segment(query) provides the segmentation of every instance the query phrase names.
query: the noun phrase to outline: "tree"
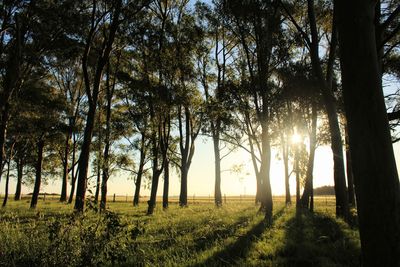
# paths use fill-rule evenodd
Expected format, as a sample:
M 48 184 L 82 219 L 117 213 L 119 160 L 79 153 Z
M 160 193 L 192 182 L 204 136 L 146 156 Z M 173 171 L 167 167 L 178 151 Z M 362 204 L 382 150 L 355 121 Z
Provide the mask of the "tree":
M 376 1 L 354 1 L 350 2 L 337 0 L 335 4 L 338 16 L 337 25 L 338 25 L 344 102 L 348 126 L 349 140 L 356 194 L 362 252 L 363 266 L 398 266 L 400 262 L 400 195 L 399 180 L 394 156 L 385 104 L 383 99 L 381 73 L 377 52 L 374 21 L 376 14 L 375 10 Z
M 84 79 L 86 96 L 88 100 L 89 108 L 87 115 L 83 142 L 81 146 L 78 167 L 79 173 L 75 204 L 74 208 L 79 211 L 83 212 L 86 191 L 88 167 L 89 163 L 90 149 L 94 127 L 96 110 L 100 88 L 101 80 L 103 76 L 103 70 L 109 59 L 110 54 L 113 47 L 115 36 L 121 22 L 120 18 L 121 14 L 122 4 L 122 0 L 116 0 L 109 5 L 105 4 L 104 6 L 99 5 L 96 0 L 92 2 L 91 9 L 92 9 L 89 29 L 85 39 L 85 46 L 82 58 L 82 67 Z M 89 57 L 93 57 L 92 50 L 97 50 L 97 58 L 92 71 L 89 73 Z M 106 26 L 109 22 L 109 27 Z

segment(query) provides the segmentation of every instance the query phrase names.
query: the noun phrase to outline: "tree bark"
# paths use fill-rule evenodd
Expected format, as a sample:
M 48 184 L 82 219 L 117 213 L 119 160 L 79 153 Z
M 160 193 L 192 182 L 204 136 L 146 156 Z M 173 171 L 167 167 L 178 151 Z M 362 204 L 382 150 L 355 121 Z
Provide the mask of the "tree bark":
M 68 204 L 71 204 L 73 200 L 73 198 L 75 191 L 76 179 L 75 168 L 76 150 L 76 139 L 74 135 L 73 139 L 73 143 L 72 158 L 71 175 L 71 189 L 68 201 Z
M 400 266 L 400 194 L 399 181 L 384 100 L 379 62 L 377 54 L 374 19 L 376 1 L 366 1 L 358 0 L 352 1 L 336 0 L 335 5 L 338 9 L 339 20 L 338 21 L 344 102 L 348 125 L 349 140 L 355 187 L 362 253 L 362 266 Z
M 184 207 L 188 205 L 187 198 L 187 179 L 188 175 L 187 168 L 184 164 L 180 169 L 181 169 L 181 183 L 180 192 L 179 205 L 182 207 Z
M 87 117 L 85 130 L 84 133 L 84 137 L 81 149 L 78 166 L 79 174 L 78 172 L 78 177 L 75 204 L 74 209 L 78 211 L 83 212 L 84 207 L 85 203 L 85 198 L 87 183 L 87 176 L 89 160 L 91 143 L 93 132 L 95 112 L 96 112 L 96 105 L 90 105 Z
M 267 134 L 268 128 L 263 122 L 262 124 L 262 154 L 260 170 L 260 183 L 261 181 L 260 189 L 260 193 L 261 205 L 260 209 L 265 212 L 265 218 L 267 222 L 272 223 L 272 218 L 273 206 L 272 193 L 270 181 L 270 172 L 271 150 L 271 146 L 268 132 Z
M 221 160 L 219 142 L 219 134 L 213 134 L 213 143 L 215 162 L 215 182 L 214 195 L 215 205 L 218 207 L 222 206 L 222 202 L 221 183 Z
M 97 169 L 96 184 L 96 188 L 94 197 L 94 201 L 96 205 L 98 204 L 101 187 L 101 179 L 102 159 L 102 152 L 103 154 L 102 147 L 102 121 L 101 117 L 102 117 L 101 105 L 99 102 L 98 122 L 98 134 L 97 161 Z
M 23 163 L 21 159 L 19 159 L 16 161 L 17 167 L 17 177 L 16 190 L 14 198 L 15 201 L 17 201 L 21 200 L 22 183 L 23 173 Z
M 281 136 L 281 142 L 282 154 L 284 166 L 284 170 L 285 190 L 285 203 L 286 205 L 290 205 L 291 203 L 291 199 L 289 178 L 289 153 L 287 141 L 285 140 L 284 136 Z
M 140 159 L 139 166 L 136 178 L 135 187 L 135 191 L 134 195 L 133 204 L 134 206 L 138 206 L 139 205 L 139 201 L 140 195 L 141 184 L 143 173 L 146 155 L 145 133 L 143 131 L 141 139 L 140 154 Z
M 166 160 L 164 170 L 164 178 L 163 195 L 163 209 L 167 209 L 168 208 L 169 186 L 169 162 L 170 161 Z
M 3 201 L 2 207 L 5 207 L 7 203 L 8 199 L 9 187 L 10 171 L 10 164 L 11 160 L 10 158 L 7 162 L 7 172 L 6 176 L 5 191 L 5 195 Z
M 313 178 L 314 162 L 316 146 L 317 138 L 316 136 L 317 132 L 317 107 L 315 101 L 313 101 L 312 105 L 311 118 L 312 116 L 311 130 L 309 138 L 310 142 L 308 164 L 307 162 L 306 180 L 304 190 L 300 202 L 303 207 L 308 208 L 313 212 L 313 207 L 311 204 L 313 193 Z
M 35 209 L 37 205 L 40 190 L 41 182 L 42 169 L 43 159 L 43 151 L 45 142 L 44 141 L 41 137 L 37 144 L 37 159 L 35 169 L 36 174 L 35 177 L 34 191 L 33 192 L 30 207 L 31 209 Z
M 62 182 L 62 187 L 60 199 L 60 202 L 64 202 L 67 201 L 67 195 L 68 175 L 68 170 L 69 166 L 68 162 L 70 150 L 70 148 L 71 130 L 68 130 L 66 135 L 64 155 L 63 173 Z

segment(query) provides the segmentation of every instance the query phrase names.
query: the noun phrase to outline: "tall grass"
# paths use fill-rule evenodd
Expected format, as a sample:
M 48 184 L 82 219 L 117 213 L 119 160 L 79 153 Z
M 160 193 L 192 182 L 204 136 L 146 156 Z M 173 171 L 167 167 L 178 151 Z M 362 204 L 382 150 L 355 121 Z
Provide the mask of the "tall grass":
M 109 204 L 109 211 L 101 214 L 90 211 L 82 215 L 74 214 L 69 205 L 58 203 L 54 200 L 41 205 L 36 212 L 22 207 L 22 204 L 10 202 L 10 207 L 0 211 L 0 266 L 7 266 L 133 266 L 303 266 L 356 266 L 360 263 L 358 257 L 360 250 L 358 232 L 333 217 L 332 199 L 317 200 L 316 205 L 318 211 L 314 214 L 304 211 L 296 213 L 295 207 L 286 207 L 281 199 L 276 198 L 274 208 L 274 221 L 272 225 L 265 224 L 263 214 L 258 213 L 258 207 L 249 201 L 228 201 L 221 209 L 207 203 L 195 204 L 183 209 L 173 204 L 166 212 L 158 205 L 154 216 L 145 216 L 145 204 L 137 208 L 132 207 L 130 203 L 117 202 Z

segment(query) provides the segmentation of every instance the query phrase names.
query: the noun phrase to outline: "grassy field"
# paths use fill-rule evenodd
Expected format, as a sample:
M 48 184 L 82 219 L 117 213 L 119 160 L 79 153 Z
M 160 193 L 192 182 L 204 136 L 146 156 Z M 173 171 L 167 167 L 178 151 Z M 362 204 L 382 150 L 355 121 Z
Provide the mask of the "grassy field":
M 334 199 L 330 197 L 318 197 L 315 202 L 316 212 L 312 214 L 306 211 L 297 212 L 293 206 L 285 207 L 283 198 L 278 197 L 274 198 L 274 221 L 272 225 L 266 225 L 251 197 L 228 197 L 222 208 L 216 208 L 208 198 L 193 197 L 189 202 L 189 207 L 179 208 L 173 198 L 169 209 L 165 211 L 158 205 L 154 215 L 150 216 L 145 215 L 146 207 L 144 200 L 139 207 L 135 208 L 123 197 L 117 197 L 114 203 L 110 197 L 109 211 L 100 215 L 92 211 L 79 215 L 73 213 L 71 205 L 63 204 L 54 199 L 47 197 L 45 201 L 41 200 L 37 210 L 29 210 L 29 198 L 18 202 L 10 201 L 9 206 L 0 210 L 0 266 L 71 266 L 94 265 L 141 266 L 359 266 L 360 245 L 358 231 L 349 227 L 343 222 L 334 218 Z

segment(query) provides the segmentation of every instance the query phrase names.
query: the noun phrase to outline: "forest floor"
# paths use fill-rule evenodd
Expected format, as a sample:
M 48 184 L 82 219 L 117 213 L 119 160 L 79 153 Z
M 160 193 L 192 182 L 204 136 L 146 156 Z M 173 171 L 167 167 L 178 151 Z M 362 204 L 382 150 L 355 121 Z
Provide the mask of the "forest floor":
M 267 225 L 251 199 L 228 198 L 221 208 L 217 208 L 209 201 L 194 200 L 185 208 L 180 208 L 175 202 L 165 211 L 158 205 L 153 216 L 145 215 L 147 205 L 144 201 L 136 208 L 122 200 L 108 203 L 108 211 L 100 215 L 93 208 L 83 215 L 74 214 L 72 210 L 73 206 L 60 203 L 53 199 L 41 200 L 36 210 L 29 210 L 29 199 L 24 199 L 18 202 L 10 201 L 7 208 L 0 209 L 0 266 L 86 266 L 90 265 L 137 266 L 360 266 L 360 245 L 357 227 L 351 227 L 334 217 L 334 197 L 316 197 L 314 214 L 304 210 L 297 212 L 294 205 L 285 208 L 284 199 L 277 197 L 274 201 L 274 213 L 272 225 Z

